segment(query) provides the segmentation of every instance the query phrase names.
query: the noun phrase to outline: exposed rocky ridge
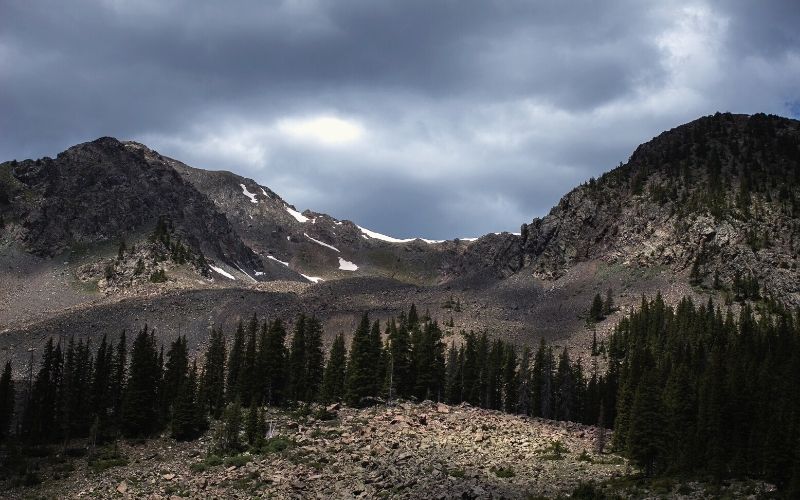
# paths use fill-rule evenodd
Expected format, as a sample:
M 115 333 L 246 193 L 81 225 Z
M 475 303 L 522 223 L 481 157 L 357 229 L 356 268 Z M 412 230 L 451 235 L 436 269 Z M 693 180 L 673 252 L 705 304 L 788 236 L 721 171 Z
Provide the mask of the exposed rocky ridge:
M 523 227 L 524 262 L 534 274 L 543 278 L 558 277 L 577 262 L 594 260 L 640 267 L 667 266 L 674 271 L 692 271 L 694 283 L 712 286 L 716 272 L 723 287 L 729 287 L 736 275 L 756 277 L 773 296 L 794 305 L 800 304 L 800 283 L 797 262 L 800 243 L 800 122 L 775 116 L 719 114 L 703 118 L 664 133 L 638 148 L 627 163 L 568 193 L 548 215 Z
M 302 213 L 267 187 L 227 171 L 206 171 L 193 168 L 175 160 L 166 160 L 189 182 L 213 201 L 218 210 L 225 214 L 243 240 L 265 259 L 265 266 L 287 267 L 307 275 L 331 279 L 355 276 L 382 276 L 420 284 L 436 284 L 460 277 L 476 275 L 494 280 L 508 275 L 520 267 L 513 264 L 516 259 L 508 254 L 520 255 L 518 240 L 508 233 L 486 235 L 475 242 L 468 240 L 433 241 L 420 239 L 399 240 L 391 237 L 375 236 L 348 220 L 339 220 L 327 214 L 306 210 Z M 339 257 L 355 264 L 359 269 L 352 271 L 339 269 Z
M 208 199 L 186 182 L 163 159 L 132 143 L 122 143 L 112 138 L 102 138 L 95 141 L 74 146 L 54 158 L 7 162 L 0 165 L 4 196 L 9 202 L 1 209 L 5 220 L 4 230 L 12 233 L 28 250 L 37 255 L 54 256 L 76 246 L 89 246 L 129 239 L 151 232 L 161 216 L 175 224 L 176 231 L 186 244 L 205 253 L 209 258 L 259 271 L 263 269 L 260 260 L 241 240 L 223 215 L 216 211 Z

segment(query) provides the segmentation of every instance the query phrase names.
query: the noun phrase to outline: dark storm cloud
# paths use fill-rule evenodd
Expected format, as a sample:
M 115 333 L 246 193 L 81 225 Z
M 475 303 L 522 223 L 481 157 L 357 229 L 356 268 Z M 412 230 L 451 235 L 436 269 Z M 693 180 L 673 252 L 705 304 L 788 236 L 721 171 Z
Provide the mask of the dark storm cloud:
M 569 188 L 625 160 L 635 146 L 669 127 L 718 110 L 797 114 L 800 53 L 797 31 L 800 15 L 795 2 L 603 2 L 368 1 L 198 2 L 116 1 L 36 2 L 0 0 L 0 158 L 52 155 L 71 144 L 104 135 L 135 139 L 196 166 L 234 170 L 268 185 L 302 209 L 309 206 L 395 236 L 457 237 L 518 228 L 521 222 L 545 213 Z

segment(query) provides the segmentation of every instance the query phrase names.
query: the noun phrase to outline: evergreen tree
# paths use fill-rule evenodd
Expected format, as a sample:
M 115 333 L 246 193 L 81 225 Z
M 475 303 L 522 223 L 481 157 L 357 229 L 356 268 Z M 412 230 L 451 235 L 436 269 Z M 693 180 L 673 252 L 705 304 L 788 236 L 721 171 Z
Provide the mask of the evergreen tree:
M 307 359 L 306 332 L 305 330 L 307 325 L 305 316 L 301 314 L 298 318 L 296 322 L 289 353 L 288 365 L 289 373 L 289 394 L 291 398 L 297 401 L 304 400 L 306 395 Z
M 525 415 L 529 415 L 532 409 L 531 400 L 531 351 L 529 347 L 525 346 L 520 360 L 518 374 L 518 387 L 517 391 L 518 397 L 518 402 L 516 412 Z
M 445 396 L 445 401 L 450 404 L 459 404 L 462 400 L 462 390 L 461 386 L 462 376 L 462 364 L 459 358 L 459 351 L 452 342 L 447 354 L 446 367 Z
M 388 325 L 389 359 L 389 363 L 391 371 L 392 396 L 397 397 L 406 398 L 411 395 L 411 388 L 410 384 L 411 372 L 410 345 L 410 338 L 407 323 L 402 316 L 399 327 L 394 319 L 390 320 Z
M 248 323 L 245 335 L 246 340 L 239 379 L 237 392 L 241 400 L 248 404 L 254 399 L 260 401 L 259 394 L 255 394 L 260 383 L 258 370 L 257 349 L 258 319 L 255 312 Z
M 203 394 L 205 399 L 202 403 L 205 411 L 208 411 L 212 417 L 216 419 L 220 418 L 225 406 L 225 358 L 226 358 L 224 337 L 221 330 L 212 327 L 208 346 L 205 357 L 205 361 L 202 380 Z
M 285 396 L 286 389 L 287 369 L 287 356 L 285 344 L 286 340 L 286 331 L 282 320 L 279 318 L 272 322 L 267 332 L 265 339 L 266 344 L 262 345 L 261 352 L 259 356 L 263 361 L 265 369 L 264 377 L 265 383 L 265 401 L 269 404 L 280 404 Z
M 12 378 L 12 369 L 11 362 L 7 361 L 0 379 L 0 443 L 4 442 L 9 433 L 9 429 L 14 410 L 15 396 L 15 391 L 14 382 Z
M 121 334 L 113 356 L 111 371 L 110 389 L 111 412 L 110 419 L 111 423 L 112 433 L 117 432 L 121 429 L 122 405 L 127 379 L 127 347 L 126 332 L 123 330 Z
M 374 356 L 373 347 L 373 342 L 370 335 L 370 321 L 366 312 L 362 317 L 361 321 L 353 336 L 347 367 L 347 381 L 345 397 L 348 404 L 357 405 L 366 397 L 376 396 L 377 390 L 375 377 L 377 360 Z
M 262 428 L 262 424 L 261 411 L 259 405 L 254 402 L 249 407 L 245 420 L 245 434 L 248 445 L 253 446 L 264 436 L 266 430 Z
M 506 413 L 516 413 L 519 400 L 519 381 L 517 371 L 517 361 L 516 352 L 513 346 L 508 346 L 505 350 L 505 358 L 503 368 L 503 390 L 504 394 L 503 403 L 503 408 Z
M 180 336 L 171 344 L 167 353 L 161 393 L 161 417 L 165 423 L 172 418 L 173 407 L 182 388 L 186 383 L 188 376 L 188 351 L 185 337 Z M 186 393 L 194 391 L 182 391 Z M 193 399 L 194 394 L 190 395 Z
M 240 435 L 242 425 L 241 404 L 237 397 L 232 403 L 228 404 L 224 412 L 221 424 L 218 431 L 216 442 L 218 450 L 221 454 L 229 454 L 238 452 L 242 449 L 242 445 Z
M 61 381 L 62 357 L 60 343 L 55 347 L 51 336 L 46 342 L 39 368 L 30 393 L 29 401 L 23 419 L 23 432 L 29 441 L 37 443 L 51 442 L 58 438 L 59 423 L 58 415 L 59 389 Z
M 161 368 L 159 364 L 154 335 L 149 333 L 146 324 L 132 343 L 130 372 L 122 404 L 122 431 L 126 437 L 144 437 L 153 434 L 158 428 L 158 389 L 161 378 Z
M 178 387 L 173 405 L 174 409 L 172 417 L 171 432 L 172 437 L 180 441 L 192 440 L 197 438 L 205 429 L 205 420 L 200 408 L 196 399 L 197 385 L 197 368 L 195 363 L 190 371 L 185 374 L 185 379 Z
M 426 323 L 415 348 L 416 366 L 417 373 L 415 378 L 416 382 L 415 394 L 420 399 L 441 400 L 443 388 L 442 384 L 445 377 L 445 358 L 444 351 L 445 347 L 442 341 L 442 333 L 436 321 Z
M 637 387 L 631 410 L 630 423 L 627 439 L 627 454 L 642 467 L 648 476 L 652 476 L 660 470 L 664 452 L 666 445 L 663 433 L 664 425 L 662 404 L 657 381 L 653 373 L 648 372 Z
M 322 400 L 327 403 L 340 401 L 345 397 L 346 374 L 346 352 L 344 336 L 340 333 L 335 339 L 332 345 L 325 369 L 322 390 Z
M 306 318 L 306 366 L 304 387 L 305 389 L 305 395 L 303 399 L 306 401 L 315 401 L 318 399 L 323 379 L 324 371 L 324 356 L 322 342 L 323 329 L 322 322 L 315 317 Z
M 599 293 L 595 295 L 589 310 L 588 316 L 590 322 L 598 322 L 604 319 L 603 310 L 604 303 L 602 298 Z
M 245 336 L 243 323 L 240 319 L 235 333 L 233 342 L 228 359 L 226 387 L 226 400 L 230 402 L 234 401 L 239 395 L 241 373 L 243 364 Z

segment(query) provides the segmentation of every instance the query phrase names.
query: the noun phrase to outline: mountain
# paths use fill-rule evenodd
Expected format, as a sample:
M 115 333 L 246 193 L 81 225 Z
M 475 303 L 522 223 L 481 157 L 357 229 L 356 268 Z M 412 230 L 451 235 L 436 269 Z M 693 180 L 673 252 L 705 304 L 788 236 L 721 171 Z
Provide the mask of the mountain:
M 230 172 L 200 170 L 163 156 L 143 145 L 106 138 L 75 146 L 53 158 L 0 163 L 0 282 L 0 299 L 7 307 L 0 309 L 0 340 L 7 356 L 41 344 L 49 334 L 71 332 L 118 335 L 120 329 L 136 330 L 146 321 L 168 336 L 189 330 L 191 347 L 203 343 L 210 323 L 231 331 L 240 317 L 248 317 L 256 309 L 289 317 L 301 311 L 316 314 L 325 322 L 326 336 L 351 331 L 363 309 L 382 319 L 399 313 L 412 302 L 450 326 L 448 336 L 463 329 L 488 330 L 520 344 L 536 344 L 540 338 L 581 351 L 589 347 L 594 334 L 604 339 L 616 318 L 638 305 L 642 295 L 662 294 L 671 304 L 687 294 L 701 300 L 716 299 L 732 305 L 771 297 L 792 306 L 800 305 L 797 262 L 800 226 L 800 122 L 776 116 L 715 114 L 672 129 L 638 147 L 626 163 L 572 190 L 545 216 L 522 225 L 520 234 L 489 234 L 474 240 L 436 241 L 392 238 L 329 215 L 307 210 L 300 212 L 268 187 Z M 596 294 L 611 296 L 616 306 L 606 320 L 587 328 L 587 308 Z
M 600 261 L 607 264 L 649 269 L 668 267 L 672 272 L 685 273 L 693 285 L 711 287 L 722 288 L 731 288 L 735 280 L 755 279 L 773 296 L 792 305 L 800 305 L 797 264 L 800 234 L 800 121 L 758 114 L 751 116 L 719 113 L 673 129 L 638 147 L 627 163 L 569 192 L 548 215 L 523 227 L 523 242 L 526 268 L 544 278 L 559 276 L 579 262 Z

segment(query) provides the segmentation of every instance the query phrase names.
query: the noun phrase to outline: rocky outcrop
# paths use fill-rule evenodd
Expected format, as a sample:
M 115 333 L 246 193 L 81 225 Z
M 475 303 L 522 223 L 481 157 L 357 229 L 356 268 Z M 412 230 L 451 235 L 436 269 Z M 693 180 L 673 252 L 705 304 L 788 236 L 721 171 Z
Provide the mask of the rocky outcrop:
M 134 238 L 152 232 L 160 217 L 169 220 L 184 243 L 214 259 L 258 271 L 262 269 L 261 262 L 242 241 L 223 215 L 216 210 L 211 202 L 188 183 L 159 156 L 133 143 L 123 143 L 112 138 L 102 138 L 95 141 L 75 146 L 53 158 L 2 163 L 5 189 L 11 202 L 10 210 L 5 211 L 7 228 L 34 254 L 48 256 L 59 254 L 66 250 Z
M 774 297 L 795 305 L 800 304 L 798 261 L 800 250 L 800 223 L 797 218 L 800 208 L 800 122 L 777 117 L 719 114 L 698 120 L 665 133 L 638 148 L 628 163 L 568 193 L 548 215 L 523 227 L 524 264 L 537 276 L 548 279 L 560 276 L 577 263 L 593 260 L 645 268 L 665 266 L 674 272 L 690 274 L 694 284 L 730 288 L 737 277 L 754 276 Z

